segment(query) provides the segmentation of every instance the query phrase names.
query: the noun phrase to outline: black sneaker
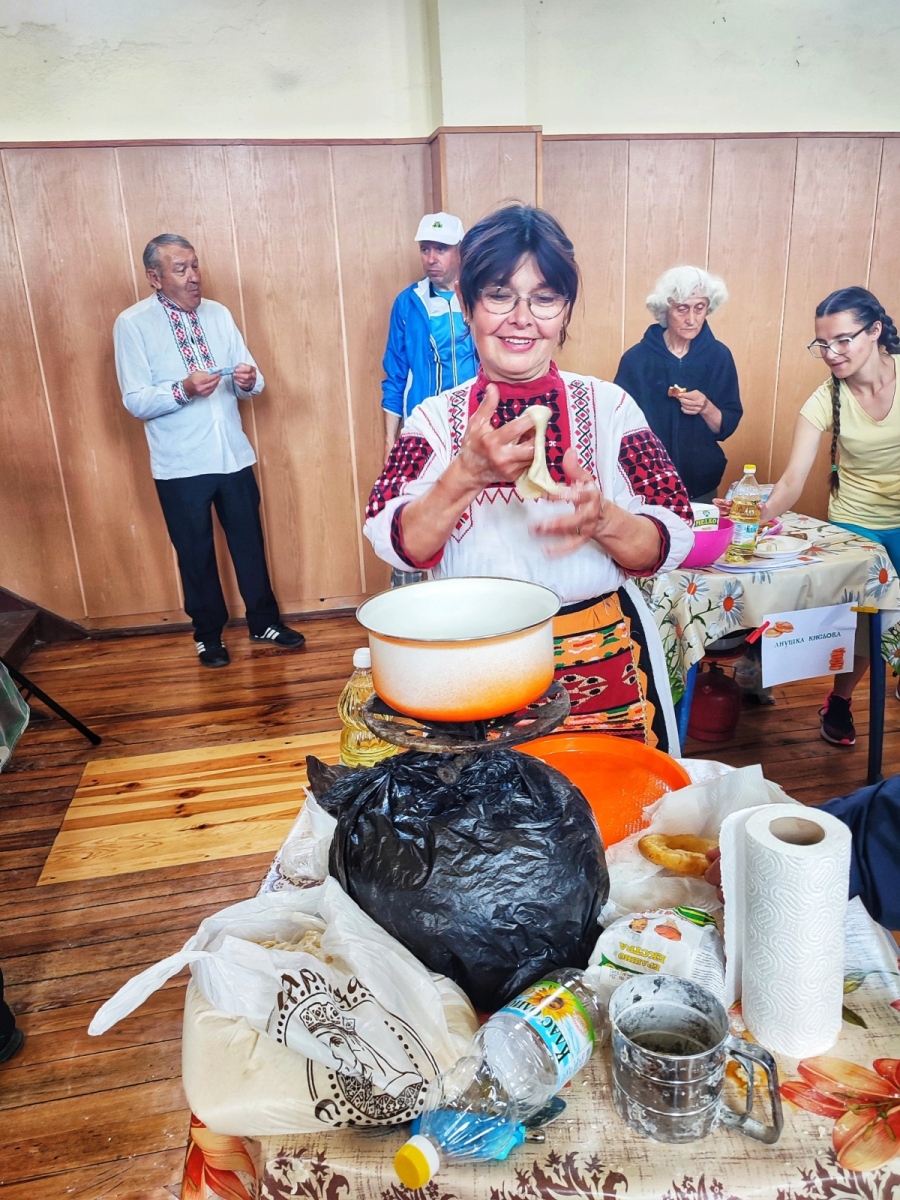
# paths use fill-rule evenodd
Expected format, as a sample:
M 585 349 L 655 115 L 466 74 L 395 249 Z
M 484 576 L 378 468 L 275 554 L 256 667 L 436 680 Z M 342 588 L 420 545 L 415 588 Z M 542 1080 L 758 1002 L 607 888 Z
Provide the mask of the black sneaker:
M 254 642 L 267 643 L 285 648 L 298 649 L 305 645 L 305 636 L 281 623 L 270 624 L 262 634 L 250 634 L 250 640 Z
M 230 662 L 230 657 L 227 649 L 222 641 L 218 640 L 196 641 L 195 643 L 200 663 L 206 667 L 215 668 L 227 666 Z
M 840 696 L 833 692 L 826 697 L 825 705 L 820 711 L 821 723 L 820 734 L 823 739 L 835 745 L 854 746 L 856 740 L 854 723 L 851 711 L 851 700 Z
M 24 1042 L 24 1032 L 18 1027 L 14 1027 L 12 1031 L 4 1041 L 0 1043 L 0 1063 L 4 1063 L 13 1057 L 21 1048 Z

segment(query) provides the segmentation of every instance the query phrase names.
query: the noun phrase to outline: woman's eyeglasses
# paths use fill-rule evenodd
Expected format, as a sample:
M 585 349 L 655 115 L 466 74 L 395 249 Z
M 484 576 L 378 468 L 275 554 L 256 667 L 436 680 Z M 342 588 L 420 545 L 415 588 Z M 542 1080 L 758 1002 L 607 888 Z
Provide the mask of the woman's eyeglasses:
M 542 290 L 526 295 L 519 295 L 508 288 L 497 286 L 491 286 L 480 289 L 481 302 L 487 311 L 497 315 L 508 314 L 516 308 L 520 300 L 525 300 L 533 316 L 539 320 L 551 319 L 558 316 L 565 308 L 568 303 L 568 298 L 552 291 Z
M 872 322 L 851 335 L 844 336 L 829 342 L 814 340 L 808 344 L 807 349 L 815 358 L 823 359 L 827 351 L 835 355 L 841 355 L 847 352 L 853 340 L 871 327 Z

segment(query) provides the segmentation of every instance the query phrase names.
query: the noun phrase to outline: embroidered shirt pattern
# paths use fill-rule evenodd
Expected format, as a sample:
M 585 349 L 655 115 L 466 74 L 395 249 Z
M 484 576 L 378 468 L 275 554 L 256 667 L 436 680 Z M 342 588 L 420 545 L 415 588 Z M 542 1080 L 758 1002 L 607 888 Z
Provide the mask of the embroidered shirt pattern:
M 390 500 L 394 499 L 403 493 L 405 485 L 418 479 L 434 455 L 434 451 L 426 438 L 416 435 L 402 435 L 395 443 L 381 474 L 373 486 L 366 509 L 367 519 L 376 516 Z
M 205 335 L 195 310 L 183 310 L 158 291 L 157 296 L 169 319 L 173 335 L 188 373 L 200 370 L 212 371 L 217 366 L 209 348 Z M 187 402 L 187 396 L 182 400 L 175 394 L 176 401 L 183 403 Z M 190 328 L 190 335 L 184 324 L 185 318 Z M 194 346 L 199 354 L 199 362 L 194 350 Z
M 691 525 L 693 521 L 693 514 L 686 490 L 664 446 L 649 428 L 642 428 L 626 434 L 622 437 L 619 454 L 619 466 L 626 479 L 633 494 L 641 497 L 647 505 L 665 506 Z

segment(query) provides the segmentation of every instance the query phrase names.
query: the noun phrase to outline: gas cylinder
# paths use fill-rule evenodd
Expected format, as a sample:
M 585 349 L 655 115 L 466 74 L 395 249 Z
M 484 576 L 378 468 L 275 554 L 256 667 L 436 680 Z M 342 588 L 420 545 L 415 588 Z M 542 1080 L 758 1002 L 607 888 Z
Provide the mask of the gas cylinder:
M 690 712 L 688 730 L 689 736 L 705 742 L 724 742 L 730 740 L 736 729 L 742 708 L 742 696 L 740 687 L 713 661 L 707 671 L 701 671 L 696 681 Z

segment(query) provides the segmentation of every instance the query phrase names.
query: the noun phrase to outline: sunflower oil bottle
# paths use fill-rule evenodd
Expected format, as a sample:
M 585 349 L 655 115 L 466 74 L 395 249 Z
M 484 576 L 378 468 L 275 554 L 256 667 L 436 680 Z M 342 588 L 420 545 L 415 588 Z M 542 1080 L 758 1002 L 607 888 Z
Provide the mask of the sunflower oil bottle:
M 756 466 L 752 464 L 745 464 L 743 477 L 734 490 L 732 497 L 732 504 L 729 516 L 734 525 L 731 543 L 723 556 L 726 563 L 742 564 L 750 562 L 754 554 L 758 540 L 761 516 L 761 491 L 755 476 Z
M 413 1135 L 395 1155 L 394 1168 L 407 1189 L 424 1187 L 446 1160 L 502 1160 L 525 1138 L 525 1126 L 589 1060 L 595 1047 L 602 1043 L 606 1031 L 605 1006 L 598 995 L 585 984 L 581 969 L 559 968 L 540 981 L 527 987 L 479 1028 L 465 1056 L 429 1084 L 423 1112 L 413 1124 Z
M 353 657 L 353 673 L 342 691 L 338 704 L 338 712 L 343 724 L 340 742 L 340 759 L 342 764 L 349 767 L 369 767 L 388 757 L 399 753 L 401 748 L 379 738 L 370 731 L 363 720 L 362 711 L 364 704 L 374 691 L 371 669 L 371 653 L 367 647 L 355 650 Z

